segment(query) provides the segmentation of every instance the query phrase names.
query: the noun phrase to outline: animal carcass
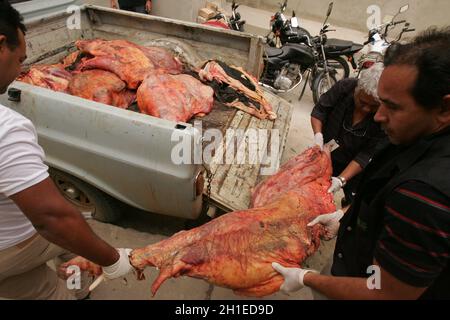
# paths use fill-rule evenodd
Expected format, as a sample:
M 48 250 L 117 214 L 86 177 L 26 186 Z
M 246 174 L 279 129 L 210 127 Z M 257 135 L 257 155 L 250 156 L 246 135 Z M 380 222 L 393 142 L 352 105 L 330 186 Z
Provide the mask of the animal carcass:
M 324 157 L 318 146 L 307 150 L 285 163 L 275 175 L 271 176 L 256 187 L 252 195 L 252 207 L 260 207 L 270 203 L 288 191 L 300 187 L 318 179 L 329 179 L 332 173 L 332 169 L 329 157 Z M 321 184 L 326 184 L 328 181 L 322 181 Z
M 264 97 L 264 93 L 255 79 L 241 68 L 226 65 L 225 63 L 218 61 L 208 61 L 198 73 L 201 80 L 209 83 L 215 89 L 215 93 L 218 100 L 226 104 L 227 106 L 236 108 L 248 113 L 260 119 L 266 119 L 275 120 L 277 116 L 268 102 Z
M 66 92 L 70 81 L 72 77 L 71 73 L 65 70 L 63 65 L 59 64 L 55 64 L 53 65 L 37 65 L 33 66 L 26 72 L 20 75 L 17 79 L 19 81 L 60 92 Z
M 127 89 L 125 83 L 113 73 L 106 71 L 94 69 L 95 70 L 87 70 L 74 75 L 68 86 L 68 92 L 73 95 L 98 102 L 121 108 L 128 108 L 134 101 L 136 97 L 135 92 Z
M 140 49 L 130 42 L 122 40 L 114 40 L 110 41 L 95 39 L 97 40 L 81 40 L 76 42 L 76 45 L 80 51 L 94 57 L 85 61 L 80 68 L 81 70 L 92 69 L 101 69 L 115 73 L 119 78 L 125 82 L 130 89 L 137 89 L 148 73 L 154 69 L 154 65 Z
M 284 279 L 272 269 L 271 262 L 277 262 L 286 267 L 299 267 L 319 246 L 322 227 L 307 228 L 307 224 L 318 215 L 335 211 L 332 195 L 327 192 L 330 185 L 331 171 L 331 162 L 329 156 L 317 148 L 306 152 L 300 162 L 308 164 L 302 168 L 309 172 L 310 179 L 304 179 L 296 184 L 297 188 L 288 191 L 271 203 L 258 208 L 226 214 L 200 227 L 187 231 L 182 231 L 170 238 L 144 248 L 133 250 L 130 259 L 133 266 L 141 271 L 147 266 L 156 266 L 161 272 L 151 287 L 153 295 L 167 278 L 183 275 L 204 279 L 213 284 L 233 289 L 236 294 L 259 297 L 269 295 L 279 290 Z M 319 164 L 325 168 L 318 168 Z M 316 154 L 313 158 L 310 153 Z
M 213 284 L 233 289 L 239 295 L 258 297 L 266 296 L 278 291 L 284 278 L 272 268 L 272 262 L 277 262 L 286 267 L 298 267 L 317 250 L 324 230 L 319 224 L 311 228 L 306 225 L 318 215 L 335 210 L 332 195 L 327 192 L 330 185 L 331 171 L 331 162 L 329 155 L 315 148 L 303 153 L 304 160 L 297 156 L 296 161 L 307 164 L 302 168 L 310 173 L 310 178 L 302 180 L 304 184 L 296 183 L 296 188 L 286 192 L 270 204 L 258 208 L 226 214 L 200 227 L 187 231 L 182 231 L 165 240 L 131 252 L 130 262 L 139 272 L 148 266 L 155 266 L 161 271 L 152 286 L 153 295 L 167 278 L 184 275 L 204 279 Z M 95 267 L 78 259 L 67 263 L 66 266 L 74 264 L 91 273 L 95 273 Z M 317 169 L 318 164 L 327 167 Z
M 149 74 L 137 91 L 137 98 L 138 106 L 141 112 L 147 114 L 167 120 L 186 122 L 195 115 L 201 116 L 211 112 L 214 101 L 214 93 L 212 89 L 191 76 L 186 74 L 174 75 L 158 72 Z

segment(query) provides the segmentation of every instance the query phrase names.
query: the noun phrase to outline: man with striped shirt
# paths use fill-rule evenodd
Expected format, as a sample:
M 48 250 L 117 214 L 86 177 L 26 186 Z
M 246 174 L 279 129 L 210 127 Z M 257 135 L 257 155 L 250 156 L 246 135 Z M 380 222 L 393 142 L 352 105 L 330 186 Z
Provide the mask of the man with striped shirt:
M 345 214 L 341 211 L 320 216 L 308 225 L 322 224 L 328 232 L 325 241 L 338 236 L 330 275 L 323 275 L 299 268 L 285 268 L 275 263 L 273 267 L 285 277 L 282 289 L 289 292 L 308 286 L 329 298 L 338 299 L 450 299 L 450 27 L 441 30 L 431 29 L 425 32 L 408 44 L 391 46 L 386 54 L 384 71 L 381 77 L 378 89 L 381 105 L 374 119 L 382 125 L 390 141 L 373 159 L 364 172 L 355 201 Z

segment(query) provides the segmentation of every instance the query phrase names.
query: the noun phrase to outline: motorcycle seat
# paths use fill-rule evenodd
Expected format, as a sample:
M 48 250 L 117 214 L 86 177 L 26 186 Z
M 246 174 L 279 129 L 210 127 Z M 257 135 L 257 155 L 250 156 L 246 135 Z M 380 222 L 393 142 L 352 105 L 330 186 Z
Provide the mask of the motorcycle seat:
M 265 51 L 267 55 L 269 58 L 274 57 L 280 56 L 283 52 L 283 50 L 279 48 L 267 47 L 266 47 Z
M 349 48 L 352 47 L 353 43 L 352 41 L 341 40 L 339 39 L 335 39 L 331 38 L 333 39 L 328 39 L 325 45 L 326 48 L 331 51 L 341 51 Z

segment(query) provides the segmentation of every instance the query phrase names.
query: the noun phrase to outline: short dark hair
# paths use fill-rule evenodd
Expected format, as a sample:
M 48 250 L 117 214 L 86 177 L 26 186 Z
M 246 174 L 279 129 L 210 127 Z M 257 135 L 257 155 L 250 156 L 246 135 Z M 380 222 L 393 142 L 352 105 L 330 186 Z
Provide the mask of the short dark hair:
M 14 8 L 11 5 L 7 0 L 0 0 L 0 34 L 6 36 L 6 42 L 10 48 L 16 48 L 19 44 L 19 37 L 17 29 L 20 29 L 25 35 L 26 28 L 23 23 L 23 19 L 19 12 Z
M 450 25 L 441 29 L 433 28 L 428 29 L 416 37 L 410 42 L 406 44 L 394 44 L 386 51 L 384 63 L 386 67 L 393 65 L 406 65 L 415 66 L 418 71 L 418 76 L 415 84 L 412 90 L 412 95 L 418 104 L 428 109 L 438 108 L 442 106 L 442 98 L 446 95 L 450 94 Z

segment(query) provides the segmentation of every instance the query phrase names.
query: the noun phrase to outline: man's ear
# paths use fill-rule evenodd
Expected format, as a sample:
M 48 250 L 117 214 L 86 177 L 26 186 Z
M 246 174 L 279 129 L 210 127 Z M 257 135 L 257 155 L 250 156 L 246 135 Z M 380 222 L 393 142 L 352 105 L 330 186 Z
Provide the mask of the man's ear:
M 439 121 L 447 125 L 450 125 L 450 94 L 445 96 L 444 95 L 442 107 L 439 116 Z
M 1 34 L 0 37 L 0 53 L 5 49 L 7 44 L 7 40 L 6 36 Z

